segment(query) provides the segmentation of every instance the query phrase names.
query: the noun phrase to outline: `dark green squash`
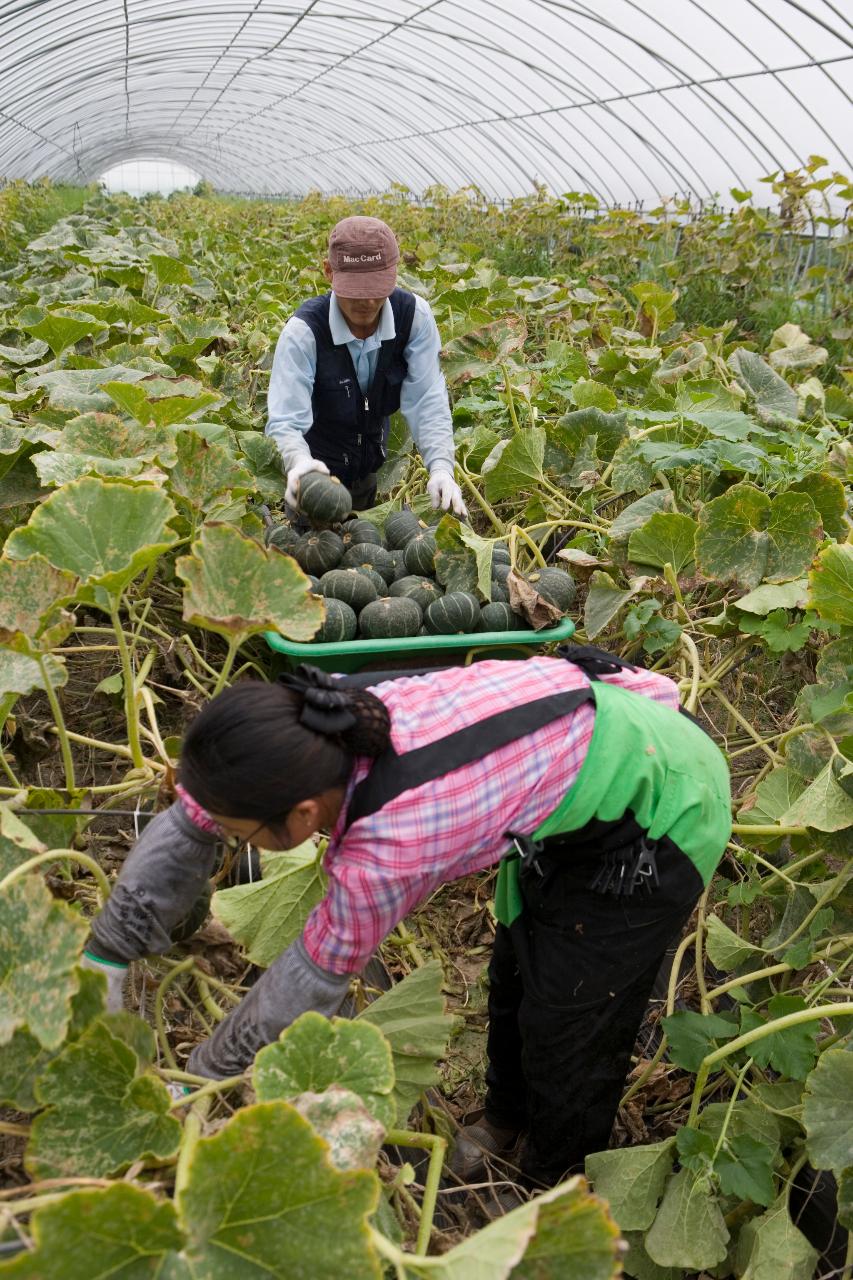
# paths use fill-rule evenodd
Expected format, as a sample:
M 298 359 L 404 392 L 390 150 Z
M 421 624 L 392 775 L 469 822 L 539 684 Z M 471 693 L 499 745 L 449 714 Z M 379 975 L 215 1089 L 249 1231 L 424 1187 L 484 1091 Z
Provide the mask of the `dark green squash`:
M 359 621 L 360 634 L 364 639 L 397 638 L 417 635 L 422 623 L 422 611 L 415 601 L 404 597 L 384 597 L 369 604 L 362 610 Z
M 390 551 L 394 564 L 394 576 L 391 583 L 397 582 L 408 575 L 408 571 L 405 564 L 404 552 L 399 549 Z
M 323 623 L 313 638 L 313 642 L 339 642 L 352 640 L 356 636 L 358 625 L 356 613 L 348 604 L 335 598 L 326 598 L 325 603 L 326 615 Z
M 527 579 L 539 595 L 564 613 L 569 609 L 575 599 L 577 591 L 575 581 L 568 573 L 556 568 L 545 568 L 528 574 Z
M 509 548 L 503 543 L 496 543 L 492 550 L 492 563 L 493 567 L 498 564 L 503 564 L 509 566 L 511 563 Z
M 352 568 L 346 569 L 334 569 L 323 575 L 319 585 L 320 594 L 328 598 L 332 598 L 345 602 L 358 614 L 365 606 L 378 598 L 378 589 L 362 571 Z M 385 587 L 384 580 L 381 588 L 384 593 Z
M 480 617 L 480 605 L 475 596 L 465 592 L 451 592 L 429 605 L 424 616 L 424 624 L 431 634 L 465 634 L 476 630 Z
M 386 584 L 390 584 L 393 580 L 396 569 L 394 561 L 390 551 L 381 546 L 363 543 L 354 545 L 344 552 L 340 567 L 368 567 L 373 569 L 382 576 Z
M 330 530 L 308 532 L 302 536 L 293 551 L 294 558 L 305 572 L 319 576 L 337 567 L 344 553 L 343 542 L 337 534 Z
M 385 536 L 387 544 L 391 549 L 402 549 L 417 534 L 422 531 L 421 523 L 413 512 L 406 510 L 392 513 L 387 517 L 385 524 Z
M 510 563 L 496 562 L 493 559 L 491 575 L 493 579 L 505 584 L 511 570 Z
M 383 542 L 381 534 L 375 525 L 365 519 L 357 518 L 347 522 L 341 531 L 342 540 L 346 549 L 356 545 L 372 544 L 382 546 Z
M 366 577 L 376 590 L 377 597 L 382 597 L 388 594 L 389 588 L 383 576 L 370 566 L 355 566 L 355 571 Z
M 390 597 L 404 597 L 413 599 L 424 611 L 434 601 L 440 598 L 444 594 L 442 589 L 434 580 L 421 576 L 409 575 L 395 581 L 390 588 L 389 593 Z
M 298 488 L 299 509 L 316 525 L 330 525 L 338 523 L 345 519 L 352 511 L 352 498 L 345 486 L 335 477 L 313 471 L 307 473 L 300 478 Z
M 525 619 L 513 611 L 508 603 L 500 602 L 495 602 L 482 605 L 477 630 L 481 632 L 505 632 L 519 630 L 530 630 L 529 625 Z
M 494 603 L 509 603 L 509 594 L 507 584 L 493 577 L 490 586 L 490 600 Z
M 404 550 L 405 564 L 409 574 L 432 576 L 435 568 L 436 542 L 434 534 L 431 530 L 422 530 L 409 540 Z
M 281 523 L 265 530 L 264 539 L 267 546 L 273 546 L 284 553 L 292 555 L 301 535 L 289 524 Z

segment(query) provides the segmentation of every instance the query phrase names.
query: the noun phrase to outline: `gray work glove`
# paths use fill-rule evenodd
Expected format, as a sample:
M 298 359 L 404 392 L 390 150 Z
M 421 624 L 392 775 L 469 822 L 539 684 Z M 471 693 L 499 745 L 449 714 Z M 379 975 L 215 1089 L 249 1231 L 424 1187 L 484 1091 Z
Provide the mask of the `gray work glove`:
M 275 961 L 241 1002 L 220 1024 L 212 1037 L 195 1048 L 189 1056 L 188 1070 L 194 1074 L 219 1079 L 239 1075 L 251 1064 L 260 1048 L 276 1040 L 284 1028 L 309 1009 L 331 1017 L 337 1012 L 347 993 L 352 975 L 333 974 L 317 966 L 308 955 L 300 937 Z
M 166 953 L 172 945 L 172 933 L 206 890 L 215 865 L 217 837 L 198 828 L 190 820 L 179 801 L 150 822 L 127 858 L 107 903 L 91 923 L 91 938 L 85 950 L 96 960 L 128 961 L 145 955 Z
M 123 989 L 128 970 L 128 965 L 121 963 L 104 960 L 85 951 L 79 962 L 79 967 L 93 972 L 102 973 L 106 979 L 107 988 L 106 995 L 106 1013 L 112 1013 L 121 1012 L 124 1006 L 123 1001 Z

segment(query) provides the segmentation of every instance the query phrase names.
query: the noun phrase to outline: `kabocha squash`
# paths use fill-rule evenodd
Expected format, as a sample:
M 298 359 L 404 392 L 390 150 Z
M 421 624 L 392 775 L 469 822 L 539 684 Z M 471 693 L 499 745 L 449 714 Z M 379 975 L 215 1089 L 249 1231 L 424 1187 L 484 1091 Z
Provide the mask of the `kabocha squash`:
M 362 610 L 359 620 L 360 635 L 366 639 L 377 639 L 407 637 L 417 635 L 422 623 L 422 611 L 413 599 L 402 597 L 384 597 L 369 604 Z
M 511 569 L 509 562 L 496 562 L 493 558 L 492 569 L 492 578 L 505 585 Z
M 323 530 L 305 534 L 300 538 L 293 551 L 294 558 L 304 571 L 319 576 L 338 566 L 344 553 L 343 542 L 337 534 L 330 530 Z
M 291 555 L 300 540 L 300 534 L 288 524 L 280 524 L 265 531 L 265 542 L 267 546 L 274 546 L 279 550 Z
M 404 552 L 398 549 L 390 551 L 394 564 L 394 576 L 391 582 L 395 582 L 407 576 L 408 572 L 405 563 Z
M 431 579 L 415 575 L 410 575 L 399 579 L 392 584 L 388 592 L 391 597 L 402 597 L 414 599 L 417 604 L 424 610 L 428 608 L 431 603 L 441 597 L 443 593 L 441 587 Z
M 319 525 L 330 525 L 338 523 L 347 517 L 352 511 L 352 498 L 345 486 L 335 477 L 312 471 L 302 476 L 299 481 L 299 507 L 312 523 Z
M 391 552 L 381 546 L 370 544 L 358 544 L 345 551 L 341 563 L 341 567 L 350 568 L 368 567 L 373 569 L 381 575 L 388 585 L 394 580 L 395 570 L 395 565 Z
M 509 604 L 502 602 L 493 602 L 482 606 L 477 626 L 477 630 L 481 632 L 500 632 L 520 630 L 530 630 L 529 625 L 524 618 L 513 612 Z
M 510 567 L 511 561 L 509 550 L 505 545 L 499 543 L 494 546 L 492 550 L 492 559 L 493 571 L 495 565 L 502 564 Z
M 383 542 L 382 537 L 378 529 L 369 521 L 357 518 L 346 523 L 340 533 L 346 549 L 356 545 L 371 544 L 381 546 Z
M 313 642 L 337 642 L 353 640 L 356 635 L 358 626 L 356 613 L 348 604 L 335 598 L 326 598 L 325 603 L 326 615 L 323 623 L 313 638 Z
M 360 565 L 354 567 L 356 572 L 364 576 L 374 586 L 377 597 L 382 597 L 389 593 L 389 587 L 382 575 L 370 566 Z
M 490 601 L 496 603 L 508 603 L 509 599 L 508 589 L 506 583 L 492 577 L 490 588 Z
M 556 568 L 547 568 L 528 574 L 528 580 L 540 596 L 564 613 L 569 609 L 576 597 L 576 585 L 573 579 L 568 573 Z
M 475 631 L 480 617 L 480 605 L 475 596 L 465 592 L 451 592 L 430 604 L 424 616 L 424 625 L 431 634 L 461 634 Z
M 413 512 L 409 511 L 391 512 L 385 523 L 385 536 L 388 547 L 395 550 L 404 548 L 409 541 L 423 529 L 420 522 Z
M 320 581 L 319 588 L 320 593 L 327 598 L 332 598 L 345 602 L 358 614 L 365 606 L 378 598 L 378 589 L 364 573 L 353 568 L 332 570 L 323 575 Z M 383 581 L 382 591 L 386 586 Z
M 411 538 L 406 545 L 404 553 L 406 568 L 409 574 L 430 575 L 434 572 L 437 546 L 434 534 L 429 530 L 423 530 Z

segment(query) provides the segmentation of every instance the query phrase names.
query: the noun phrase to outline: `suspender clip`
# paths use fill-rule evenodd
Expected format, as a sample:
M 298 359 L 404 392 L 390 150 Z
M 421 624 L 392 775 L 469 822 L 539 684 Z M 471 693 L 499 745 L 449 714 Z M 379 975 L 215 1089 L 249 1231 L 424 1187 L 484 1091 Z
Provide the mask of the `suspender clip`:
M 521 861 L 523 869 L 532 868 L 541 879 L 544 873 L 539 860 L 544 848 L 543 843 L 535 840 L 529 835 L 519 834 L 507 831 L 505 835 L 510 839 Z

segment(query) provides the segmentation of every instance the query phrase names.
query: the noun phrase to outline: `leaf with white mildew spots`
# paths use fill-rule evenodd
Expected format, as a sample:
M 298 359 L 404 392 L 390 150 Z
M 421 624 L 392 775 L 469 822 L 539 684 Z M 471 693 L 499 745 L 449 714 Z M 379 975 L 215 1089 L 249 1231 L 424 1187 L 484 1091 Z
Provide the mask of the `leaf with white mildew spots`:
M 312 638 L 323 621 L 324 607 L 320 599 L 310 593 L 308 579 L 293 559 L 272 548 L 267 550 L 232 525 L 211 522 L 204 525 L 190 555 L 179 558 L 176 563 L 177 574 L 185 583 L 184 620 L 225 635 L 246 637 L 267 630 L 275 630 L 292 639 L 307 642 Z
M 7 1044 L 16 1030 L 26 1027 L 45 1049 L 57 1048 L 65 1037 L 70 1016 L 70 1002 L 80 983 L 76 963 L 87 932 L 87 923 L 63 903 L 54 900 L 40 876 L 32 874 L 11 885 L 0 894 L 0 1045 Z
M 171 1098 L 164 1085 L 151 1074 L 140 1074 L 140 1062 L 133 1048 L 114 1035 L 104 1022 L 98 1021 L 48 1065 L 35 1085 L 36 1098 L 46 1107 L 33 1121 L 24 1164 L 33 1177 L 108 1176 L 119 1172 L 142 1157 L 167 1158 L 176 1153 L 181 1139 L 181 1125 L 170 1113 Z

